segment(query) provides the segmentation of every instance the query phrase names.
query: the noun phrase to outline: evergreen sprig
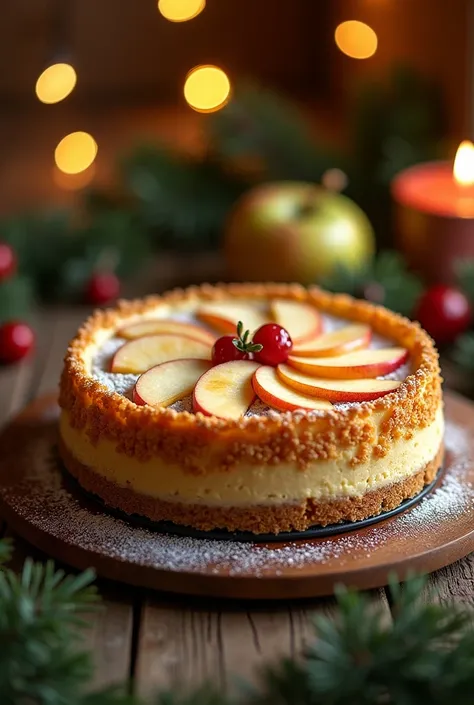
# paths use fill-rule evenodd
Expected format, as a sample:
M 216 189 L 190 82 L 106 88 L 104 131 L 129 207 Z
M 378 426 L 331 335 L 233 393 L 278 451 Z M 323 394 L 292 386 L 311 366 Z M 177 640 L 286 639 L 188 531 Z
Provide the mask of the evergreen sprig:
M 216 245 L 227 213 L 239 195 L 248 187 L 248 183 L 226 172 L 219 163 L 208 158 L 199 161 L 184 155 L 175 153 L 160 144 L 145 144 L 138 147 L 121 161 L 121 175 L 125 188 L 133 195 L 135 211 L 152 240 L 160 246 L 179 250 L 183 248 L 194 250 L 205 249 Z
M 126 276 L 134 271 L 146 257 L 150 249 L 149 242 L 135 214 L 129 210 L 103 209 L 78 221 L 68 211 L 56 211 L 14 216 L 2 223 L 0 227 L 0 239 L 9 243 L 15 251 L 19 265 L 19 275 L 0 285 L 0 318 L 4 320 L 8 318 L 24 317 L 24 312 L 30 308 L 33 298 L 44 301 L 74 301 L 82 299 L 86 282 L 96 270 L 112 270 L 120 276 Z
M 427 583 L 424 578 L 412 578 L 402 585 L 392 582 L 390 589 L 392 619 L 369 602 L 364 595 L 343 589 L 337 591 L 338 612 L 334 620 L 324 616 L 315 618 L 315 640 L 299 660 L 285 659 L 262 670 L 259 688 L 242 690 L 240 697 L 233 699 L 208 686 L 187 692 L 170 691 L 159 694 L 148 705 L 348 705 L 415 705 L 419 703 L 469 705 L 473 702 L 474 682 L 474 633 L 469 613 L 440 602 L 420 602 L 419 598 Z M 87 685 L 92 673 L 92 662 L 89 654 L 80 651 L 80 628 L 86 627 L 80 614 L 94 607 L 97 595 L 91 586 L 92 574 L 89 570 L 76 577 L 55 571 L 52 564 L 40 565 L 28 560 L 20 576 L 5 567 L 0 573 L 0 702 L 4 705 L 146 705 L 143 701 L 117 687 L 90 693 Z M 8 558 L 9 548 L 5 541 L 0 541 L 0 561 Z
M 327 146 L 327 142 L 315 139 L 307 120 L 295 104 L 274 91 L 254 85 L 248 84 L 236 87 L 231 101 L 221 110 L 209 116 L 208 125 L 211 149 L 222 163 L 243 167 L 251 165 L 250 171 L 260 179 L 267 180 L 297 180 L 313 182 L 319 182 L 326 169 L 345 166 L 341 155 Z
M 457 338 L 454 344 L 451 357 L 456 364 L 463 370 L 470 373 L 474 372 L 474 331 L 470 331 Z
M 366 268 L 355 271 L 348 270 L 342 266 L 338 267 L 332 276 L 325 279 L 321 285 L 328 290 L 339 293 L 347 293 L 357 297 L 366 298 L 374 303 L 382 305 L 396 312 L 406 316 L 413 315 L 415 305 L 421 294 L 423 288 L 419 278 L 409 271 L 400 253 L 389 250 L 381 252 Z

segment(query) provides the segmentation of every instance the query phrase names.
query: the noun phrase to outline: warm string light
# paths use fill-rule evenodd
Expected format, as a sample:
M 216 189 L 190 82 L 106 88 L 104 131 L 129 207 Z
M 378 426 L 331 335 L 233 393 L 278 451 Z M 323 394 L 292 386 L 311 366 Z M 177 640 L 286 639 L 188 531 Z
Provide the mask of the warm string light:
M 35 90 L 37 96 L 40 101 L 46 104 L 53 104 L 64 100 L 73 90 L 76 84 L 77 76 L 74 68 L 69 63 L 56 63 L 45 69 L 38 78 L 36 83 Z
M 378 41 L 375 31 L 368 25 L 360 21 L 352 20 L 341 23 L 335 30 L 335 40 L 337 45 L 341 52 L 352 58 L 359 59 L 367 59 L 374 55 L 377 49 Z
M 217 66 L 207 65 L 194 67 L 189 73 L 186 78 L 184 86 L 184 95 L 187 102 L 194 110 L 205 113 L 214 112 L 223 107 L 229 100 L 231 89 L 230 81 L 225 72 Z
M 67 174 L 77 174 L 85 170 L 94 162 L 98 149 L 97 144 L 92 136 L 86 132 L 78 131 L 67 135 L 60 141 L 55 150 L 54 157 L 56 165 L 61 171 Z
M 158 9 L 163 16 L 168 20 L 174 22 L 183 22 L 193 19 L 203 11 L 206 5 L 206 0 L 158 0 Z

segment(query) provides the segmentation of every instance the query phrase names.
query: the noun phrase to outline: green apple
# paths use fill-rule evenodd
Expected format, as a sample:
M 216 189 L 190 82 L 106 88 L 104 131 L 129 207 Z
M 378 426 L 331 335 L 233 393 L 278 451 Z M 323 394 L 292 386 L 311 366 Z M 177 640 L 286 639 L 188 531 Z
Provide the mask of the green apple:
M 332 274 L 337 266 L 341 265 L 352 272 L 371 262 L 375 249 L 375 238 L 370 222 L 362 210 L 349 198 L 313 184 L 294 182 L 276 182 L 260 185 L 245 194 L 236 204 L 229 216 L 224 235 L 224 252 L 230 278 L 237 281 L 293 281 L 305 284 L 315 283 Z

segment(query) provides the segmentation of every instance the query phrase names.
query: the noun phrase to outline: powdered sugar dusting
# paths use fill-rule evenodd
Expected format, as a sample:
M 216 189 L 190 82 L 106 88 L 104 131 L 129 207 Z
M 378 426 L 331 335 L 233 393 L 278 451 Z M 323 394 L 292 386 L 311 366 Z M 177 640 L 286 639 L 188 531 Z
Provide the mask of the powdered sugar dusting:
M 42 438 L 32 439 L 27 449 L 31 462 L 27 477 L 22 478 L 20 491 L 17 485 L 0 488 L 4 500 L 39 530 L 61 537 L 63 541 L 128 563 L 167 571 L 217 574 L 223 571 L 231 575 L 262 576 L 267 572 L 278 573 L 290 567 L 297 570 L 314 563 L 323 566 L 336 560 L 342 567 L 372 559 L 388 541 L 394 554 L 404 557 L 412 540 L 422 531 L 427 540 L 435 542 L 445 523 L 449 525 L 460 516 L 474 515 L 474 489 L 468 479 L 468 467 L 473 461 L 470 439 L 462 427 L 448 421 L 445 440 L 448 456 L 447 470 L 441 485 L 415 507 L 393 519 L 357 532 L 315 541 L 298 541 L 282 545 L 243 543 L 179 537 L 161 534 L 128 523 L 103 512 L 99 505 L 69 490 L 53 455 L 50 440 Z
M 110 372 L 111 364 L 113 356 L 124 343 L 123 339 L 116 337 L 112 337 L 105 342 L 97 352 L 94 358 L 91 371 L 93 376 L 109 390 L 112 392 L 116 392 L 130 398 L 134 387 L 139 375 L 135 374 L 120 374 Z

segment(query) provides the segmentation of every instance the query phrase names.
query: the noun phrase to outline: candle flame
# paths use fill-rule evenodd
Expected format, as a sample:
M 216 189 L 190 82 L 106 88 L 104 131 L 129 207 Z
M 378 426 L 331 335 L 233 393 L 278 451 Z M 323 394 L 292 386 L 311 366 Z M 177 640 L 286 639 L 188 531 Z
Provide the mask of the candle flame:
M 457 151 L 454 163 L 453 171 L 454 177 L 457 183 L 464 186 L 469 186 L 474 184 L 474 145 L 471 141 L 465 140 L 460 145 Z

